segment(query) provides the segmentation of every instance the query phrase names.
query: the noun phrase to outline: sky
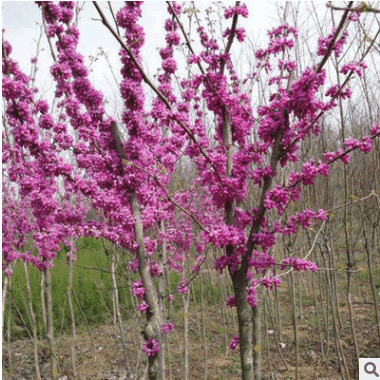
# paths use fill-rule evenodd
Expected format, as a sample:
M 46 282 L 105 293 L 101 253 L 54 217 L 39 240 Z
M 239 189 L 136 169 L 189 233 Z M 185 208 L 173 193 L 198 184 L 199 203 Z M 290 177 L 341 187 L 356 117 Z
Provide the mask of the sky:
M 92 2 L 78 2 L 84 8 L 80 13 L 79 21 L 80 39 L 78 49 L 85 58 L 87 65 L 91 65 L 92 72 L 90 78 L 95 87 L 102 90 L 108 103 L 107 107 L 110 111 L 114 108 L 120 108 L 120 99 L 114 77 L 119 81 L 120 63 L 118 53 L 120 49 L 118 43 L 100 21 Z M 41 32 L 41 14 L 39 8 L 31 1 L 2 1 L 2 27 L 5 31 L 5 37 L 11 44 L 13 49 L 12 58 L 18 61 L 24 73 L 29 74 L 31 70 L 30 59 L 36 56 L 37 43 Z M 161 62 L 158 52 L 159 48 L 165 47 L 165 32 L 163 26 L 165 20 L 168 16 L 166 3 L 161 1 L 148 1 L 143 4 L 141 23 L 146 34 L 146 41 L 142 52 L 143 64 L 148 76 L 152 79 Z M 262 1 L 259 8 L 248 1 L 249 13 L 249 19 L 240 18 L 239 24 L 245 27 L 249 36 L 256 41 L 265 36 L 267 27 L 276 25 L 276 6 L 274 2 L 268 2 Z M 38 68 L 36 84 L 42 97 L 52 99 L 54 91 L 54 84 L 48 74 L 52 61 L 47 42 L 46 37 L 42 36 L 40 44 L 40 51 L 38 55 Z M 195 2 L 195 4 L 200 11 L 199 15 L 203 18 L 205 9 L 212 4 L 207 1 Z M 99 4 L 111 22 L 112 21 L 107 2 L 100 2 Z M 105 52 L 114 71 L 113 75 L 104 57 L 100 53 L 100 48 Z M 111 2 L 115 13 L 122 6 L 123 2 Z M 182 22 L 186 27 L 189 23 L 187 15 L 182 15 Z M 233 1 L 226 1 L 222 5 L 232 5 Z M 181 3 L 188 9 L 190 3 Z

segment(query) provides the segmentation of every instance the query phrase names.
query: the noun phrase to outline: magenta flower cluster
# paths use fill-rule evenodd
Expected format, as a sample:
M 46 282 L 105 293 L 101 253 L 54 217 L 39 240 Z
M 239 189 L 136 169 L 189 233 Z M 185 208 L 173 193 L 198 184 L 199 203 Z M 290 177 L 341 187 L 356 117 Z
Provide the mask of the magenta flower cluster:
M 174 324 L 171 322 L 167 322 L 169 323 L 166 323 L 161 326 L 161 330 L 164 334 L 168 334 L 173 331 L 174 327 Z
M 160 349 L 159 343 L 156 340 L 152 339 L 147 339 L 142 346 L 142 349 L 148 357 L 152 357 L 156 356 Z
M 238 335 L 234 335 L 232 339 L 230 344 L 230 348 L 231 350 L 235 350 L 237 346 L 239 343 L 239 339 Z
M 280 269 L 283 270 L 287 267 L 293 267 L 295 271 L 305 271 L 312 270 L 310 271 L 315 272 L 319 269 L 315 263 L 297 258 L 293 257 L 284 258 L 280 266 Z

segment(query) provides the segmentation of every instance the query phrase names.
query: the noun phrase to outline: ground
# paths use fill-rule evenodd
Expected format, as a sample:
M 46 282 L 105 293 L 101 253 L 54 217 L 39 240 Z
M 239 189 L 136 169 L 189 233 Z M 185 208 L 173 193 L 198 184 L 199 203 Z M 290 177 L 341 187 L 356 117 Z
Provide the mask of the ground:
M 94 346 L 84 326 L 78 330 L 76 346 L 77 369 L 80 380 L 122 380 L 126 378 L 126 373 L 123 367 L 123 356 L 118 329 L 111 324 L 90 327 L 94 341 Z M 332 332 L 330 338 L 329 353 L 325 353 L 325 360 L 321 359 L 320 345 L 318 335 L 318 329 L 312 321 L 314 306 L 303 305 L 303 318 L 298 320 L 300 360 L 299 379 L 312 380 L 330 380 L 341 379 L 335 348 L 335 343 Z M 238 349 L 231 352 L 228 347 L 231 336 L 227 334 L 216 308 L 209 307 L 206 314 L 207 320 L 207 352 L 208 358 L 207 379 L 213 380 L 220 379 L 237 380 L 241 378 Z M 276 346 L 275 338 L 270 326 L 267 327 L 270 350 L 265 335 L 263 339 L 262 349 L 263 361 L 263 380 L 287 380 L 295 379 L 295 350 L 293 328 L 291 324 L 284 322 L 279 342 L 283 348 Z M 32 342 L 28 339 L 20 339 L 11 343 L 12 365 L 8 368 L 9 360 L 7 343 L 3 343 L 3 380 L 30 380 L 35 379 L 33 360 Z M 374 305 L 354 303 L 354 309 L 358 339 L 362 357 L 373 357 L 380 356 L 380 351 L 376 332 L 371 317 Z M 189 365 L 190 379 L 204 379 L 205 364 L 204 355 L 204 343 L 202 331 L 198 332 L 195 313 L 189 313 Z M 132 322 L 132 318 L 125 322 L 126 336 L 132 368 L 137 370 L 139 379 L 146 379 L 146 356 L 141 350 L 141 325 Z M 167 337 L 170 350 L 170 373 L 169 369 L 169 359 L 166 355 L 167 380 L 183 380 L 182 357 L 183 353 L 182 326 L 178 322 L 176 330 Z M 341 342 L 352 378 L 356 380 L 357 372 L 350 328 L 346 320 L 346 311 L 343 303 L 341 310 L 343 325 L 341 332 Z M 69 356 L 69 336 L 63 333 L 58 340 L 58 357 L 60 364 L 59 380 L 72 380 Z M 40 368 L 43 379 L 50 379 L 50 371 L 49 350 L 45 342 L 40 342 Z M 182 313 L 178 311 L 175 315 L 175 319 L 180 319 Z M 266 327 L 263 322 L 263 332 Z M 280 355 L 280 351 L 284 359 Z

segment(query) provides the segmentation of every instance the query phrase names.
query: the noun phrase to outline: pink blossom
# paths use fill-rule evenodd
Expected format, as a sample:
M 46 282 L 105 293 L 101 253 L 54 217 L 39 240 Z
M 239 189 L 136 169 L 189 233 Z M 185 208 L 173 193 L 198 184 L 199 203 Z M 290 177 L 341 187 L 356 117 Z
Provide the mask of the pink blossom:
M 148 303 L 144 300 L 140 301 L 137 307 L 137 310 L 142 313 L 144 314 L 148 312 L 149 307 Z
M 150 262 L 149 267 L 149 272 L 152 277 L 160 277 L 162 274 L 163 273 L 161 268 L 159 264 L 155 262 Z
M 358 14 L 355 12 L 351 12 L 348 17 L 348 19 L 354 22 L 358 21 Z
M 254 286 L 250 286 L 252 287 L 247 287 L 247 301 L 251 308 L 255 308 L 257 304 L 256 294 L 256 290 Z
M 298 271 L 302 271 L 312 270 L 310 271 L 315 272 L 319 269 L 318 268 L 316 264 L 312 262 L 293 257 L 284 258 L 280 266 L 280 269 L 283 270 L 287 267 L 285 266 L 290 266 L 294 268 L 294 270 Z
M 230 348 L 231 350 L 235 350 L 237 346 L 239 343 L 239 337 L 238 335 L 234 335 L 232 339 L 230 344 Z
M 141 279 L 140 278 L 133 282 L 132 289 L 135 296 L 135 297 L 140 298 L 141 298 L 145 295 L 145 291 L 146 291 L 144 287 Z
M 186 294 L 188 293 L 188 289 L 187 284 L 185 279 L 183 279 L 177 286 L 177 292 L 180 293 Z
M 371 128 L 370 130 L 373 135 L 375 135 L 380 134 L 380 124 L 376 125 L 375 123 Z
M 245 29 L 243 28 L 238 28 L 236 29 L 235 30 L 235 35 L 237 39 L 239 42 L 243 42 L 246 36 Z
M 163 68 L 165 72 L 172 74 L 173 73 L 177 70 L 177 64 L 175 60 L 171 58 L 167 58 L 162 64 L 162 68 Z
M 359 77 L 362 77 L 362 70 L 366 68 L 367 67 L 365 63 L 363 62 L 355 63 L 357 62 L 351 62 L 343 65 L 340 71 L 341 73 L 346 74 L 350 72 L 351 73 L 357 73 Z
M 147 339 L 142 346 L 142 349 L 148 357 L 152 357 L 156 356 L 160 349 L 159 343 L 156 340 L 152 339 Z
M 238 6 L 235 6 L 233 9 L 235 14 L 240 15 L 245 18 L 249 17 L 248 16 L 248 9 L 246 5 L 247 4 L 242 4 Z
M 174 324 L 171 322 L 170 322 L 163 324 L 161 327 L 161 331 L 165 334 L 169 334 L 174 328 Z
M 174 31 L 172 32 L 167 33 L 166 38 L 166 40 L 169 46 L 178 46 L 180 43 L 180 37 L 178 33 Z
M 178 28 L 179 27 L 177 22 L 172 20 L 172 19 L 169 18 L 165 20 L 165 30 L 168 32 L 170 32 L 174 30 L 177 30 Z
M 236 307 L 236 297 L 232 296 L 228 297 L 227 296 L 226 305 L 231 308 Z

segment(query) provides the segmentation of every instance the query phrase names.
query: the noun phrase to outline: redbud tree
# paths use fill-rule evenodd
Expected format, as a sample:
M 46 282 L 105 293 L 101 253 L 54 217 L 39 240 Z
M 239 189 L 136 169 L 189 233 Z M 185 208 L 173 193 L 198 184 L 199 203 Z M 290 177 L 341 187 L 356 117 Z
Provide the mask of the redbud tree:
M 258 359 L 253 347 L 256 339 L 253 318 L 259 307 L 256 296 L 258 286 L 273 289 L 281 283 L 273 270 L 317 271 L 316 265 L 302 258 L 288 257 L 277 263 L 271 254 L 278 237 L 292 235 L 327 217 L 325 211 L 308 209 L 280 218 L 288 208 L 302 197 L 304 187 L 312 185 L 318 176 L 327 177 L 332 163 L 339 160 L 349 164 L 349 153 L 357 149 L 366 154 L 371 150 L 372 140 L 380 136 L 380 124 L 368 125 L 368 135 L 359 140 L 348 138 L 336 152 L 325 152 L 322 160 L 312 159 L 296 167 L 302 142 L 311 136 L 320 134 L 320 120 L 343 100 L 353 95 L 347 83 L 365 69 L 364 55 L 356 61 L 345 62 L 341 67 L 342 83 L 326 86 L 326 65 L 331 57 L 341 57 L 345 51 L 349 24 L 360 18 L 360 10 L 353 8 L 352 2 L 342 11 L 339 24 L 326 36 L 319 38 L 316 45 L 318 61 L 301 72 L 293 52 L 297 29 L 285 23 L 268 32 L 268 44 L 255 51 L 256 69 L 240 75 L 234 64 L 231 52 L 232 46 L 245 40 L 246 32 L 239 24 L 240 19 L 249 17 L 247 6 L 238 2 L 224 10 L 224 23 L 230 23 L 218 39 L 210 28 L 198 23 L 196 50 L 181 21 L 181 6 L 174 2 L 167 2 L 168 17 L 165 22 L 166 44 L 159 49 L 162 70 L 153 83 L 143 69 L 141 53 L 145 37 L 141 24 L 141 2 L 126 2 L 115 16 L 116 27 L 112 26 L 97 3 L 93 3 L 104 26 L 115 38 L 120 47 L 121 76 L 119 88 L 124 110 L 121 117 L 106 114 L 103 94 L 93 86 L 78 45 L 80 34 L 74 20 L 74 2 L 36 2 L 42 13 L 53 58 L 50 73 L 55 83 L 55 111 L 50 113 L 48 101 L 37 98 L 38 90 L 12 58 L 12 49 L 4 34 L 2 45 L 3 98 L 5 106 L 3 114 L 3 271 L 10 276 L 13 261 L 20 259 L 44 271 L 51 266 L 62 242 L 69 247 L 78 236 L 90 236 L 107 240 L 134 254 L 128 269 L 140 275 L 131 288 L 138 301 L 138 311 L 146 315 L 143 349 L 149 359 L 149 379 L 163 379 L 163 335 L 173 330 L 173 323 L 165 320 L 161 304 L 165 294 L 155 288 L 165 269 L 179 272 L 181 279 L 176 292 L 187 293 L 188 280 L 184 263 L 192 259 L 192 281 L 196 278 L 212 246 L 218 254 L 213 267 L 220 273 L 228 271 L 235 291 L 226 300 L 228 307 L 236 308 L 239 330 L 231 343 L 231 350 L 239 345 L 243 380 L 259 378 Z M 271 95 L 259 106 L 253 107 L 246 83 L 258 83 L 263 75 L 267 80 Z M 187 164 L 193 169 L 185 187 L 174 191 L 171 183 L 179 167 Z M 180 74 L 179 47 L 187 51 L 187 72 Z M 89 209 L 95 210 L 97 218 L 89 221 L 83 217 Z M 280 181 L 279 168 L 289 168 L 287 177 Z M 39 252 L 35 255 L 26 242 L 28 236 Z M 259 195 L 257 203 L 252 207 L 252 187 Z

